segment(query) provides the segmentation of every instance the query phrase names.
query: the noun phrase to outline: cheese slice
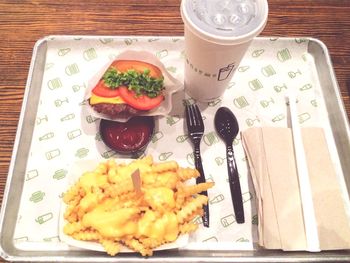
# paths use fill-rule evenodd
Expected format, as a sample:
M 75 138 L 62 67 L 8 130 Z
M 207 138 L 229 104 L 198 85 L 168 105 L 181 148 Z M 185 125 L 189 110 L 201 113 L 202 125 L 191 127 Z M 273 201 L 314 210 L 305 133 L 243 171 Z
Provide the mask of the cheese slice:
M 92 94 L 90 98 L 90 104 L 93 105 L 102 103 L 119 104 L 125 104 L 126 102 L 119 96 L 108 98 L 98 96 L 94 94 Z

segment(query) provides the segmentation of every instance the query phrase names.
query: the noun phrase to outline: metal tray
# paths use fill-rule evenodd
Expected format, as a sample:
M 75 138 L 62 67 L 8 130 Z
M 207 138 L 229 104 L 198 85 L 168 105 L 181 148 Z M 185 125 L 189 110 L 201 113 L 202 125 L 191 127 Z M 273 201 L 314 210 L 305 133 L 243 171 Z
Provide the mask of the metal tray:
M 110 257 L 98 252 L 75 250 L 68 250 L 64 248 L 59 248 L 49 242 L 45 245 L 33 243 L 30 249 L 19 248 L 14 241 L 14 236 L 21 202 L 21 198 L 29 159 L 31 154 L 32 140 L 36 122 L 38 117 L 37 112 L 41 104 L 40 97 L 45 69 L 47 65 L 46 57 L 50 41 L 72 41 L 73 39 L 83 41 L 99 40 L 103 44 L 107 44 L 115 39 L 129 44 L 140 39 L 150 42 L 158 40 L 178 43 L 178 47 L 182 47 L 183 43 L 183 37 L 132 37 L 128 36 L 122 37 L 101 36 L 97 37 L 77 36 L 51 36 L 40 40 L 35 44 L 27 82 L 16 138 L 1 210 L 1 257 L 8 261 L 61 262 L 140 262 L 146 259 L 134 254 L 121 254 L 115 257 Z M 311 58 L 310 73 L 321 89 L 327 124 L 329 128 L 329 135 L 338 155 L 339 167 L 345 190 L 350 191 L 350 133 L 348 120 L 340 94 L 339 89 L 326 46 L 317 39 L 281 38 L 284 42 L 303 42 L 307 44 L 305 55 Z M 267 250 L 256 247 L 250 250 L 211 249 L 205 250 L 190 249 L 186 250 L 174 250 L 154 253 L 156 254 L 146 260 L 151 262 L 323 262 L 336 261 L 341 262 L 350 261 L 350 251 L 324 251 L 319 253 L 297 252 L 283 252 L 279 250 Z M 252 51 L 256 45 L 264 44 L 267 48 L 277 38 L 257 38 L 253 41 Z M 238 71 L 245 72 L 248 61 L 243 59 L 242 66 Z M 266 68 L 265 74 L 271 74 L 271 69 Z M 92 54 L 87 53 L 87 59 Z M 178 48 L 179 56 L 182 51 Z M 259 56 L 259 52 L 252 55 Z M 283 60 L 285 55 L 281 54 Z

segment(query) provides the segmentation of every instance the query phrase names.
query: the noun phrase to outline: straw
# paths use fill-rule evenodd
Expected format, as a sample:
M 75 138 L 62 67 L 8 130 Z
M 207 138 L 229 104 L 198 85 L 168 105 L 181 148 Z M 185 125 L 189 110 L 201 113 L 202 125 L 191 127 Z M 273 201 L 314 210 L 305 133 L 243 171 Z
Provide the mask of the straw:
M 311 187 L 306 159 L 305 150 L 304 152 L 302 137 L 297 114 L 297 109 L 296 104 L 297 98 L 295 92 L 290 92 L 287 96 L 289 103 L 289 107 L 291 119 L 291 123 L 296 162 L 302 206 L 305 229 L 307 244 L 307 250 L 311 252 L 316 252 L 320 251 L 320 247 L 317 226 L 312 196 Z

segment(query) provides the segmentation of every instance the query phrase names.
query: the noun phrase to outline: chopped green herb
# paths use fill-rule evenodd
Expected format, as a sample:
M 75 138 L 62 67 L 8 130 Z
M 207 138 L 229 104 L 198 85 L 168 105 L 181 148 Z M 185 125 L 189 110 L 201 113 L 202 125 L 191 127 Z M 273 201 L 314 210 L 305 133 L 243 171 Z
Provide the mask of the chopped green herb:
M 129 90 L 133 90 L 137 96 L 144 94 L 151 98 L 157 97 L 161 92 L 164 88 L 164 78 L 156 78 L 149 76 L 151 70 L 147 69 L 142 73 L 138 72 L 134 70 L 129 70 L 125 72 L 119 72 L 116 68 L 112 67 L 106 71 L 102 78 L 107 86 L 112 89 L 115 89 L 122 85 L 127 86 Z

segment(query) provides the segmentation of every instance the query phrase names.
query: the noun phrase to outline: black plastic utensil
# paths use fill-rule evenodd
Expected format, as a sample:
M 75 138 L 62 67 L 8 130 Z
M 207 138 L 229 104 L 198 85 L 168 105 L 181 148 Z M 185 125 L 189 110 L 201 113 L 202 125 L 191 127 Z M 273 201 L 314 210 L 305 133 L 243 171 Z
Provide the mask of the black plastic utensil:
M 202 163 L 200 149 L 200 143 L 202 139 L 204 132 L 204 125 L 202 117 L 199 108 L 196 104 L 186 105 L 185 113 L 188 135 L 193 145 L 194 149 L 194 154 L 195 166 L 201 175 L 195 179 L 197 184 L 205 182 L 205 177 L 203 168 Z M 203 206 L 204 213 L 202 217 L 204 226 L 209 228 L 209 208 L 208 204 Z M 200 193 L 208 197 L 207 191 L 204 191 Z
M 234 157 L 234 153 L 232 145 L 233 141 L 236 137 L 239 131 L 239 127 L 238 122 L 235 116 L 231 110 L 225 107 L 220 107 L 217 111 L 215 115 L 214 122 L 216 130 L 219 135 L 226 145 L 227 166 L 228 170 L 228 175 L 231 194 L 232 201 L 236 219 L 236 222 L 240 224 L 245 222 L 244 213 L 241 190 L 237 168 L 236 162 Z

